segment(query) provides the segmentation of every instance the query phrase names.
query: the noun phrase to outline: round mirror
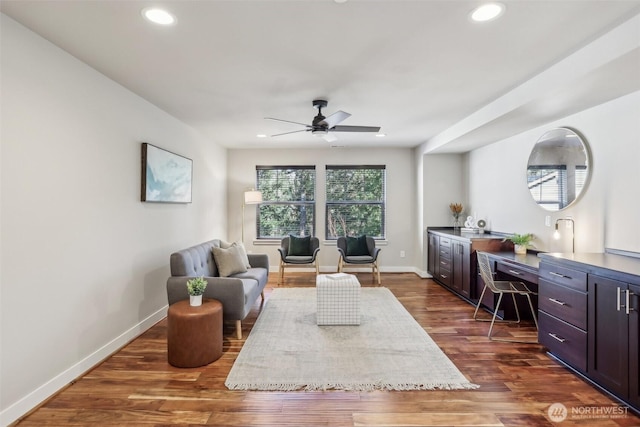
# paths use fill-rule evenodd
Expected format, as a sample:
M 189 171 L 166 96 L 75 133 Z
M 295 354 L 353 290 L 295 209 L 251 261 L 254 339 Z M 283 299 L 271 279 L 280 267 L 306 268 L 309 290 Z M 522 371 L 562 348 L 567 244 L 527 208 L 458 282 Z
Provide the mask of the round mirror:
M 588 179 L 590 163 L 588 150 L 585 141 L 573 130 L 565 128 L 557 128 L 549 131 L 542 135 L 535 145 L 529 157 L 527 169 L 527 184 L 534 201 L 540 206 L 549 211 L 556 211 L 564 209 L 574 203 L 585 188 Z

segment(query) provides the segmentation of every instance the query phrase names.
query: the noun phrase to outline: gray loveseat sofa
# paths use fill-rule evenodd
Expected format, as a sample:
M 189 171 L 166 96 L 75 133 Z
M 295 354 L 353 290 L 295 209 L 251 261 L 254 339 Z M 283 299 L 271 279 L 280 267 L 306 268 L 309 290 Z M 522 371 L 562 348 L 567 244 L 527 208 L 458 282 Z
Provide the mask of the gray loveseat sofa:
M 249 263 L 251 267 L 246 272 L 235 274 L 229 277 L 220 277 L 212 252 L 212 247 L 220 247 L 221 241 L 216 239 L 171 254 L 170 259 L 171 276 L 167 281 L 168 304 L 172 304 L 181 300 L 189 299 L 186 283 L 190 278 L 203 276 L 208 283 L 204 293 L 204 297 L 219 300 L 223 306 L 223 316 L 225 320 L 232 320 L 236 322 L 236 331 L 238 339 L 242 338 L 241 322 L 248 314 L 259 295 L 264 300 L 263 290 L 268 280 L 269 266 L 268 256 L 264 254 L 248 254 Z

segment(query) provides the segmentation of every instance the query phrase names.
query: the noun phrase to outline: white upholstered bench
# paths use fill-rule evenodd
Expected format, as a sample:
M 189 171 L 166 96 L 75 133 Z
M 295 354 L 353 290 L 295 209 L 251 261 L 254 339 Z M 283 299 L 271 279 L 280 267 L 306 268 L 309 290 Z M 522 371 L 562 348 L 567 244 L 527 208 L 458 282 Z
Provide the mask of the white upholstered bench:
M 322 275 L 317 275 L 316 281 L 317 295 L 317 325 L 359 325 L 361 316 L 360 309 L 360 283 L 355 275 L 342 273 Z

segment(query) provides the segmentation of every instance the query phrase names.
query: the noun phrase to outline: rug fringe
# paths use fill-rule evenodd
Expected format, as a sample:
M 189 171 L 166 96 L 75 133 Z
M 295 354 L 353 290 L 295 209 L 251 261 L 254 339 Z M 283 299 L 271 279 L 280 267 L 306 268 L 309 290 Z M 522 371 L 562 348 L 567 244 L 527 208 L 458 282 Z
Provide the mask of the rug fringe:
M 378 390 L 397 391 L 424 390 L 469 390 L 481 388 L 478 384 L 468 383 L 444 384 L 275 384 L 271 383 L 265 384 L 259 384 L 255 383 L 247 384 L 225 384 L 229 390 L 255 391 L 323 391 L 332 390 L 355 391 L 374 391 Z

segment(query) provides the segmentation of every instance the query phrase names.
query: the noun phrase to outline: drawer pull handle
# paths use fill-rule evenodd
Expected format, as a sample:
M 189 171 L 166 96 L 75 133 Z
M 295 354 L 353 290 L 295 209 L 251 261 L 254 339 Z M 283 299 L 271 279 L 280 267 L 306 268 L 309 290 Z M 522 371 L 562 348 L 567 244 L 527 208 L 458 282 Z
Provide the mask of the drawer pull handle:
M 557 272 L 550 271 L 549 274 L 554 276 L 571 280 L 572 278 L 569 276 L 564 275 L 560 273 L 555 273 Z
M 442 275 L 441 273 L 441 278 L 445 279 L 449 276 L 445 275 Z
M 567 304 L 565 302 L 557 300 L 558 299 L 552 298 L 548 298 L 549 300 L 550 301 L 557 304 L 562 306 L 566 306 Z
M 621 288 L 619 287 L 617 287 L 617 308 L 616 306 L 617 311 L 620 311 L 621 309 Z
M 549 333 L 547 334 L 556 340 L 562 343 L 563 343 L 567 340 L 558 336 L 554 333 Z
M 447 263 L 443 261 L 439 262 L 443 265 L 446 265 Z
M 627 289 L 626 292 L 626 314 L 629 315 L 630 313 L 630 311 L 634 311 L 635 309 L 630 307 L 630 297 L 631 295 L 635 295 L 634 293 Z
M 520 272 L 513 270 L 508 270 L 509 272 L 510 273 L 516 276 L 520 276 L 521 274 Z

